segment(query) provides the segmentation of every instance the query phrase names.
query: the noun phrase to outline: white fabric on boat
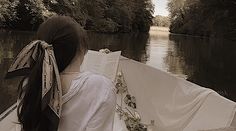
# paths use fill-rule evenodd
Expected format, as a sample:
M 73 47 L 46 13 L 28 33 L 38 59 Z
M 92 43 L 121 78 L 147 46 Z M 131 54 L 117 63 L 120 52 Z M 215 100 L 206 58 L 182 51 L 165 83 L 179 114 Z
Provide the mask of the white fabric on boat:
M 59 126 L 59 131 L 111 131 L 113 128 L 114 115 L 115 111 L 116 99 L 115 89 L 113 83 L 107 78 L 103 76 L 90 73 L 82 73 L 79 77 L 73 80 L 70 88 L 67 94 L 63 95 L 63 100 L 62 113 Z
M 209 95 L 201 107 L 198 112 L 193 118 L 186 128 L 185 127 L 185 131 L 194 131 L 194 129 L 205 130 L 221 128 L 229 127 L 230 126 L 234 116 L 235 112 L 235 103 L 217 94 L 213 94 Z
M 128 131 L 128 128 L 127 130 L 126 125 L 123 119 L 120 119 L 120 117 L 118 113 L 115 113 L 114 121 L 113 130 L 114 131 Z
M 236 128 L 234 127 L 228 127 L 224 128 L 215 129 L 207 130 L 198 130 L 201 131 L 236 131 Z
M 201 129 L 207 129 L 224 127 L 228 127 L 232 121 L 235 111 L 235 103 L 225 99 L 212 90 L 205 88 L 199 86 L 182 79 L 177 78 L 165 72 L 158 70 L 135 61 L 129 60 L 120 60 L 120 68 L 124 74 L 125 79 L 130 93 L 136 97 L 137 103 L 137 108 L 141 116 L 143 122 L 148 124 L 151 120 L 155 120 L 155 122 L 160 131 L 193 131 Z

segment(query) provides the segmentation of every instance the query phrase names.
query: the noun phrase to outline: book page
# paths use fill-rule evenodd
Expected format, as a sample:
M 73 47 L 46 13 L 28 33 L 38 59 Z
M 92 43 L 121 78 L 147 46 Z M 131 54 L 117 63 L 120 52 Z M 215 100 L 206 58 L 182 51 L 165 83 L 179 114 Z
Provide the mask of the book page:
M 102 65 L 103 61 L 103 54 L 96 51 L 89 50 L 85 56 L 84 57 L 83 63 L 82 63 L 81 67 L 81 71 L 90 71 L 96 73 L 104 72 L 103 71 L 103 69 L 101 68 L 103 64 Z
M 118 52 L 113 52 L 109 54 L 106 54 L 104 66 L 104 74 L 106 74 L 108 76 L 114 81 L 116 76 L 118 66 L 121 53 L 121 51 L 116 51 Z
M 100 74 L 104 75 L 109 78 L 113 81 L 115 80 L 117 68 L 118 68 L 119 59 L 121 54 L 121 51 L 112 52 L 108 54 L 106 54 L 96 51 L 89 50 L 87 54 L 85 55 L 84 60 L 81 66 L 81 71 L 89 71 Z

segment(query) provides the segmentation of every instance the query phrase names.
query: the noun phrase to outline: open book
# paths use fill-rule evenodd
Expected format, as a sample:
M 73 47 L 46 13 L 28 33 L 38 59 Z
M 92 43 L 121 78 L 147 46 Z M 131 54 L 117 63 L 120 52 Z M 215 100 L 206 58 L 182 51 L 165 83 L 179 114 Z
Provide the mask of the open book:
M 121 51 L 112 52 L 108 54 L 103 53 L 96 51 L 89 50 L 86 55 L 85 54 L 84 60 L 81 66 L 81 71 L 90 71 L 96 73 L 98 73 L 104 75 L 109 78 L 113 81 L 115 80 L 117 70 L 120 56 L 121 55 Z

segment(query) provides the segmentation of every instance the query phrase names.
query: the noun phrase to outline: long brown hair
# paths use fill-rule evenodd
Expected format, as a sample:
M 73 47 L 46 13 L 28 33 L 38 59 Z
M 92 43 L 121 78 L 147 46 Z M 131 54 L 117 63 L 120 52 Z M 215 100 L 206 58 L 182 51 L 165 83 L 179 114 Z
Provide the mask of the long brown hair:
M 54 52 L 59 72 L 61 72 L 70 64 L 72 60 L 75 56 L 78 50 L 81 54 L 87 50 L 86 35 L 84 31 L 80 25 L 73 19 L 67 16 L 53 16 L 41 24 L 37 32 L 37 39 L 42 40 L 53 46 Z M 41 90 L 42 82 L 42 64 L 44 56 L 42 54 L 38 54 L 38 61 L 35 61 L 34 65 L 27 76 L 28 80 L 27 84 L 23 86 L 21 82 L 20 87 L 21 92 L 24 88 L 25 92 L 24 97 L 22 94 L 18 97 L 23 97 L 21 102 L 18 107 L 18 118 L 23 128 L 23 131 L 55 131 L 58 129 L 50 126 L 53 122 L 46 112 L 41 108 L 42 101 L 41 97 L 42 89 Z

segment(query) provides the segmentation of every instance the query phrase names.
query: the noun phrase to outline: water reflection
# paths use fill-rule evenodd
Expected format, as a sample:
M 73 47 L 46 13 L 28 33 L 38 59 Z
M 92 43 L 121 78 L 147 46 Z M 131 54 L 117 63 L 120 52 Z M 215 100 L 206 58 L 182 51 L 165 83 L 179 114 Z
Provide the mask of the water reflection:
M 16 101 L 17 95 L 17 88 L 19 81 L 20 78 L 16 79 L 8 80 L 4 80 L 4 75 L 5 77 L 6 72 L 10 65 L 13 59 L 22 48 L 31 41 L 34 37 L 34 33 L 32 32 L 0 32 L 0 104 L 1 102 L 0 110 L 0 114 Z M 121 50 L 123 55 L 125 56 L 145 63 L 148 56 L 148 53 L 146 53 L 146 43 L 147 45 L 149 39 L 149 35 L 147 34 L 124 34 L 112 35 L 104 34 L 88 33 L 89 37 L 89 49 L 98 50 L 102 48 L 108 48 L 112 51 Z
M 89 36 L 89 49 L 98 50 L 102 48 L 107 48 L 113 51 L 121 50 L 123 56 L 145 63 L 149 57 L 149 50 L 147 50 L 149 41 L 149 34 L 136 33 L 132 34 L 118 34 L 114 35 L 110 34 L 100 34 L 90 33 Z
M 6 109 L 15 102 L 15 101 L 17 97 L 17 87 L 19 79 L 4 80 L 4 77 L 13 59 L 24 45 L 30 41 L 33 37 L 33 33 L 29 32 L 7 32 L 3 31 L 1 32 L 0 33 L 0 102 L 1 104 L 0 109 L 0 113 Z
M 183 68 L 184 62 L 184 61 L 176 52 L 176 46 L 174 41 L 169 40 L 169 33 L 167 28 L 162 28 L 152 27 L 150 33 L 150 56 L 147 62 L 148 65 L 152 66 L 161 70 L 169 72 L 179 77 L 185 78 L 187 77 L 184 73 L 183 71 L 184 67 Z
M 179 65 L 182 70 L 182 74 L 184 74 L 187 76 L 187 80 L 196 83 L 205 87 L 208 87 L 216 91 L 222 95 L 232 100 L 236 101 L 236 84 L 235 80 L 236 72 L 236 60 L 235 62 L 236 54 L 236 46 L 235 42 L 226 40 L 216 40 L 218 39 L 213 40 L 196 37 L 183 36 L 177 35 L 170 35 L 170 40 L 174 43 L 174 50 L 168 52 L 168 54 L 165 60 L 169 65 L 170 70 L 173 70 L 171 66 L 175 65 Z M 175 60 L 169 60 L 173 58 Z

